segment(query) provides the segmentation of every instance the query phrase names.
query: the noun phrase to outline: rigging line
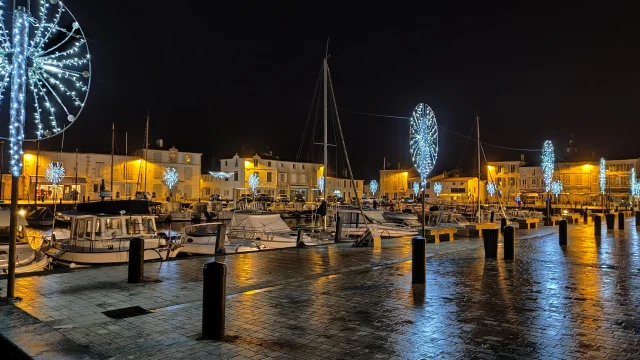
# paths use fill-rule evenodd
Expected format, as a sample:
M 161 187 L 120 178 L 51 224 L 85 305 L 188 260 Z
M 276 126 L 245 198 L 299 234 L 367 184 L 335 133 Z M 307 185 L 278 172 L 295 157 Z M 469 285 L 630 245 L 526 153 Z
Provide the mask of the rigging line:
M 466 140 L 465 145 L 461 156 L 457 166 L 457 169 L 459 169 L 462 161 L 464 157 L 469 140 L 468 138 L 467 141 Z M 468 137 L 469 138 L 471 137 L 471 133 L 473 132 L 474 127 L 477 120 L 475 119 L 474 118 Z
M 316 106 L 316 111 L 312 129 L 313 129 L 311 136 L 311 140 L 309 144 L 309 149 L 307 155 L 307 160 L 311 159 L 312 154 L 314 147 L 318 120 L 320 108 L 319 102 Z
M 497 197 L 498 203 L 500 210 L 505 218 L 507 218 L 505 211 L 501 204 L 500 198 L 502 197 L 498 195 Z M 485 163 L 489 164 L 486 158 L 486 155 L 482 146 L 480 146 L 480 149 L 485 160 Z M 493 183 L 493 179 L 489 171 L 487 171 L 487 183 L 490 179 Z M 480 180 L 478 176 L 478 187 L 480 187 Z
M 337 110 L 358 114 L 372 116 L 378 117 L 389 118 L 404 119 L 409 120 L 412 118 L 408 117 L 397 116 L 391 115 L 379 114 L 369 113 L 351 110 L 340 108 L 336 108 L 336 110 Z
M 322 66 L 319 72 L 317 79 L 316 84 L 312 98 L 310 107 L 308 113 L 307 118 L 303 132 L 303 136 L 302 136 L 300 145 L 296 157 L 296 161 L 298 161 L 304 146 L 304 141 L 312 112 L 315 101 L 319 86 L 320 79 L 322 72 Z

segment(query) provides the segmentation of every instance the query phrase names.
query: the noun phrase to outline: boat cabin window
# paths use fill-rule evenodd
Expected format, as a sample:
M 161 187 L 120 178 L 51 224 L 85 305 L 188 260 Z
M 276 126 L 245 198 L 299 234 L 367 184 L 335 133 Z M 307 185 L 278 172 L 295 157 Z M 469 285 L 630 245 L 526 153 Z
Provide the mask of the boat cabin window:
M 87 219 L 86 222 L 86 226 L 84 231 L 85 233 L 85 238 L 90 239 L 92 238 L 93 222 L 93 220 L 89 219 Z
M 141 223 L 140 218 L 131 218 L 126 220 L 126 225 L 129 230 L 129 234 L 141 234 L 143 231 L 143 224 Z
M 103 221 L 105 221 L 105 236 L 109 237 L 122 236 L 123 234 L 122 223 L 121 218 L 107 218 Z
M 156 231 L 155 226 L 153 219 L 149 218 L 143 218 L 143 232 L 146 234 L 155 234 Z

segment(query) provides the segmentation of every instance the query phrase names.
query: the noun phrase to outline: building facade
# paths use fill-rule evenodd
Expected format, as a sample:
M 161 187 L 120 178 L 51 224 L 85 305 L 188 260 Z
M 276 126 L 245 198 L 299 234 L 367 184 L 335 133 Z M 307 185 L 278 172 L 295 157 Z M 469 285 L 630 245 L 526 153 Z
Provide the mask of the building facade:
M 521 160 L 519 161 L 508 161 L 488 162 L 487 171 L 487 181 L 492 182 L 496 184 L 496 196 L 499 196 L 506 204 L 514 204 L 521 191 L 520 186 L 520 175 L 519 168 L 526 164 Z

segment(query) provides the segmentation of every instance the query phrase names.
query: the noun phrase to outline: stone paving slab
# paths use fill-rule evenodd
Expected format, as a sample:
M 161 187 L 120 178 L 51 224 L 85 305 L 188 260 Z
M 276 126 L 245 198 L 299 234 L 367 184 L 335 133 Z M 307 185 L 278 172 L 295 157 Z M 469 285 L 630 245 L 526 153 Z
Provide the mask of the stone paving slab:
M 558 246 L 557 227 L 517 231 L 515 261 L 484 259 L 481 240 L 464 240 L 428 245 L 427 287 L 411 286 L 410 240 L 384 240 L 381 252 L 370 248 L 352 248 L 342 244 L 308 249 L 293 249 L 216 257 L 228 265 L 227 294 L 227 338 L 222 342 L 199 340 L 201 323 L 202 265 L 214 258 L 196 258 L 145 265 L 145 276 L 157 281 L 143 284 L 126 284 L 126 266 L 77 270 L 68 273 L 18 278 L 16 294 L 24 299 L 15 306 L 27 313 L 53 334 L 86 350 L 85 358 L 296 358 L 367 358 L 640 358 L 639 332 L 640 328 L 640 241 L 636 229 L 629 223 L 625 232 L 608 232 L 596 241 L 591 226 L 570 225 L 569 244 L 565 249 Z M 152 313 L 117 320 L 106 317 L 101 312 L 139 305 Z M 26 328 L 16 342 L 31 355 L 37 355 L 25 339 L 39 330 Z M 57 349 L 65 358 L 81 358 L 82 354 L 62 347 Z M 18 332 L 7 332 L 9 320 L 0 331 L 14 341 Z

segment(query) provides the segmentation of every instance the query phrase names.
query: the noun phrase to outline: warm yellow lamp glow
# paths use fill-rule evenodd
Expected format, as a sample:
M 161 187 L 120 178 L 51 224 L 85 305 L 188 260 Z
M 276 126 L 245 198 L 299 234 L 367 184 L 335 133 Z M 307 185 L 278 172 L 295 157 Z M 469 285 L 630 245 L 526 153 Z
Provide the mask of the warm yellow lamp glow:
M 25 161 L 30 161 L 35 157 L 31 154 L 28 153 L 24 154 Z
M 585 171 L 589 171 L 591 170 L 591 166 L 590 164 L 586 164 L 582 166 L 583 170 Z
M 245 168 L 247 168 L 251 167 L 252 163 L 249 161 L 245 160 L 244 165 L 245 163 Z

